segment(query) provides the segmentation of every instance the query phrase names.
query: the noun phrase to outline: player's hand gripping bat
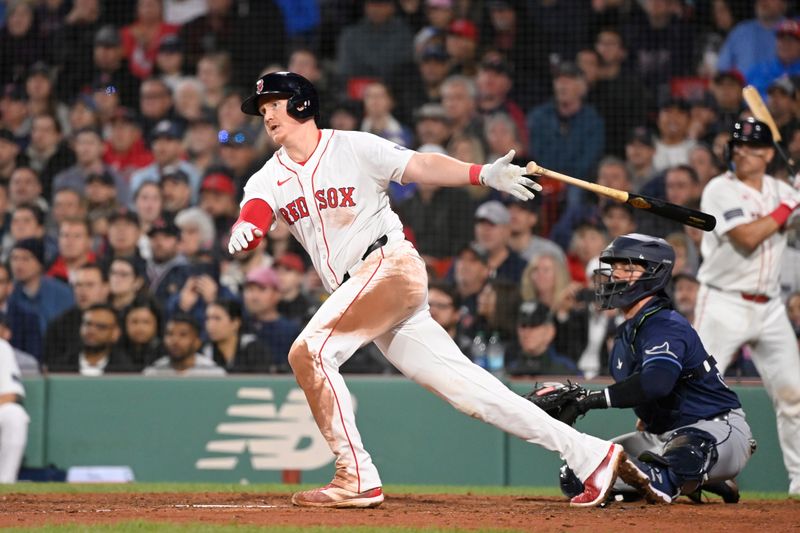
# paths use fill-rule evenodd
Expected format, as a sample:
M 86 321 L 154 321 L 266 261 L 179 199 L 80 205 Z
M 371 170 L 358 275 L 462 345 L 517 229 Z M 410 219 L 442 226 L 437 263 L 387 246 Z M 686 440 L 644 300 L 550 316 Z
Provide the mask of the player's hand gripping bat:
M 613 199 L 666 218 L 672 220 L 707 231 L 713 230 L 716 224 L 716 219 L 712 215 L 696 210 L 674 204 L 658 199 L 632 193 L 604 186 L 579 179 L 544 168 L 532 161 L 526 165 L 526 173 L 530 176 L 542 176 L 554 179 Z

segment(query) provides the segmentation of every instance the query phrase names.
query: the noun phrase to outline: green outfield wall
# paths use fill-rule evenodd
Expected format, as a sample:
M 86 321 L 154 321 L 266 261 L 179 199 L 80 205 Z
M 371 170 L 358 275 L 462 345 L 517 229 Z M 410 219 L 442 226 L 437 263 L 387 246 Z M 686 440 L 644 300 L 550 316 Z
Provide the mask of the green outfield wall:
M 302 394 L 293 378 L 276 376 L 166 379 L 131 376 L 95 378 L 52 376 L 25 381 L 31 424 L 26 460 L 27 466 L 131 466 L 138 481 L 235 482 L 264 483 L 299 478 L 304 482 L 328 482 L 333 472 L 333 458 L 318 431 Z M 556 454 L 523 442 L 459 413 L 436 396 L 401 377 L 351 377 L 347 378 L 354 399 L 361 435 L 386 483 L 407 484 L 495 485 L 555 486 L 560 460 Z M 747 490 L 787 491 L 788 483 L 778 444 L 774 414 L 769 400 L 762 387 L 743 386 L 733 387 L 739 393 L 760 447 L 740 479 L 740 485 Z M 593 413 L 578 422 L 578 428 L 604 438 L 631 431 L 635 420 L 630 410 L 611 410 Z M 517 393 L 529 390 L 532 383 L 514 382 L 510 385 Z

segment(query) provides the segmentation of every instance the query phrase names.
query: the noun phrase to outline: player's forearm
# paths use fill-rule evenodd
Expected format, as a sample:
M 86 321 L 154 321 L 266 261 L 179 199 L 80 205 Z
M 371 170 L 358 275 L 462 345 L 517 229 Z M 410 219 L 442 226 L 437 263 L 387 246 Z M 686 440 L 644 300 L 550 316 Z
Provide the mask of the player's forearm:
M 406 167 L 403 177 L 403 183 L 414 183 L 450 187 L 456 187 L 479 183 L 478 179 L 483 165 L 472 165 L 442 154 L 430 153 L 416 153 L 412 157 Z
M 728 231 L 727 234 L 735 246 L 743 251 L 748 255 L 757 249 L 761 243 L 770 237 L 779 230 L 781 226 L 771 215 L 767 215 L 752 222 L 740 225 Z

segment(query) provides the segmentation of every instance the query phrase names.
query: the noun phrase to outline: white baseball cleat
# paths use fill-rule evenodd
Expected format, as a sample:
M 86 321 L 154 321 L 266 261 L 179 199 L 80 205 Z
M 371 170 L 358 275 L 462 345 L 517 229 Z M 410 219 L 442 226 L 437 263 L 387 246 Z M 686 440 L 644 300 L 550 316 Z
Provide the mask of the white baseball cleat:
M 570 506 L 577 507 L 593 507 L 599 505 L 605 501 L 613 486 L 620 466 L 627 458 L 622 446 L 616 444 L 612 444 L 605 458 L 590 476 L 584 482 L 584 492 L 574 497 L 570 501 Z
M 371 508 L 379 506 L 385 500 L 380 486 L 369 490 L 358 493 L 330 484 L 324 487 L 298 492 L 293 495 L 291 500 L 294 505 L 304 507 L 347 508 Z

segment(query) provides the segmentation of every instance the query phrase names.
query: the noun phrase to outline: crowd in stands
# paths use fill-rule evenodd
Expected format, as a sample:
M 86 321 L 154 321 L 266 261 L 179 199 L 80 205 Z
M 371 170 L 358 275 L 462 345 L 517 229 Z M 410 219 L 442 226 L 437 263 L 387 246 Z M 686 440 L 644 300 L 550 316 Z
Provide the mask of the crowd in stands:
M 479 165 L 515 150 L 517 165 L 533 160 L 548 169 L 697 209 L 705 183 L 727 170 L 726 147 L 732 122 L 748 113 L 740 90 L 749 83 L 759 88 L 780 129 L 785 151 L 800 161 L 800 23 L 790 0 L 358 0 L 0 0 L 0 335 L 14 346 L 25 369 L 93 375 L 137 371 L 149 376 L 288 371 L 288 347 L 326 296 L 309 260 L 281 220 L 256 249 L 230 257 L 226 245 L 246 180 L 276 151 L 260 123 L 240 112 L 240 104 L 262 72 L 291 69 L 312 81 L 320 94 L 322 127 L 371 132 L 411 149 L 444 153 Z M 668 239 L 677 252 L 672 291 L 677 309 L 691 319 L 697 294 L 700 231 L 548 179 L 541 179 L 544 190 L 531 202 L 521 203 L 489 189 L 391 185 L 391 202 L 429 268 L 431 313 L 476 363 L 509 375 L 575 374 L 589 378 L 607 373 L 607 349 L 621 318 L 616 311 L 599 311 L 593 302 L 592 273 L 599 253 L 615 236 L 636 231 Z M 788 313 L 800 339 L 800 237 L 792 235 L 781 280 Z M 343 368 L 343 372 L 393 372 L 373 346 L 364 347 Z M 731 374 L 756 376 L 745 345 Z M 771 174 L 792 179 L 776 157 Z

